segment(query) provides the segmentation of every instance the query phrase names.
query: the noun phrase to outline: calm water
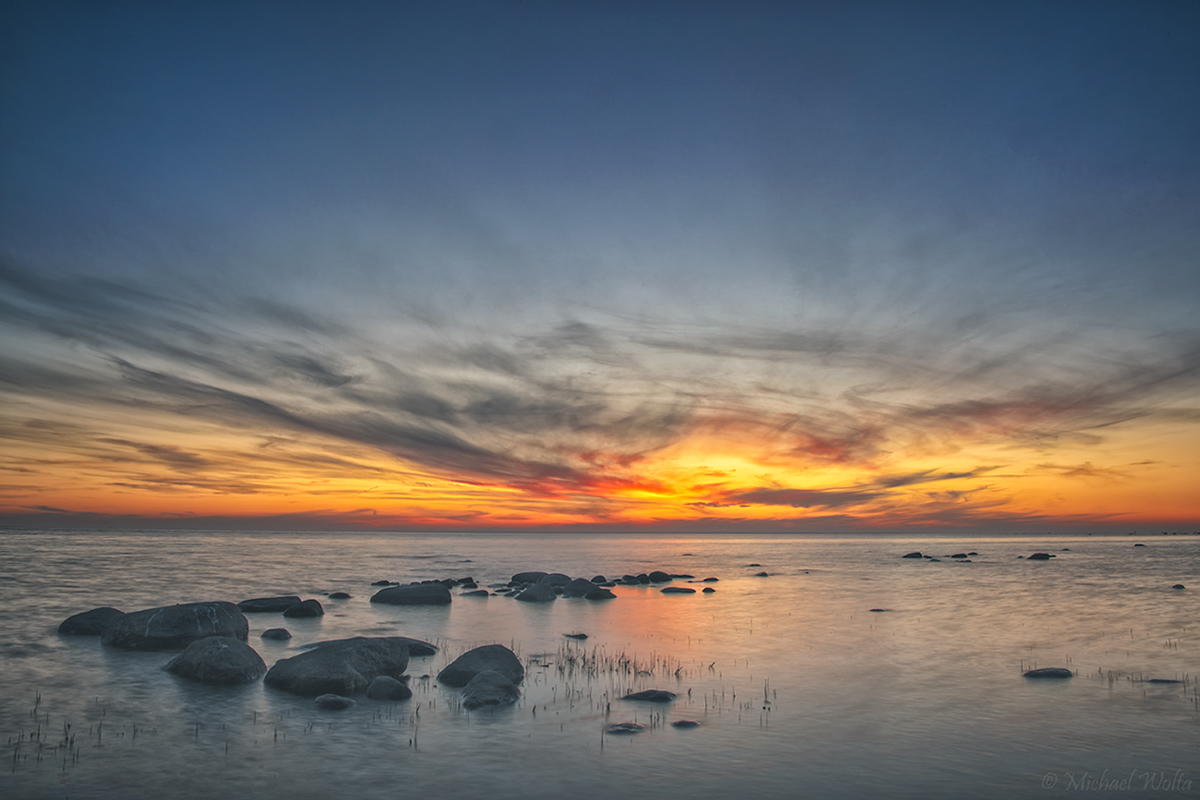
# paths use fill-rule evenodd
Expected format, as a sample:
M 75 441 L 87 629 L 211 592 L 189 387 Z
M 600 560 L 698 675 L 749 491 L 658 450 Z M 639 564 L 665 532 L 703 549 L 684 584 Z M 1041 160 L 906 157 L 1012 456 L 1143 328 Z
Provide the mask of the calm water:
M 901 797 L 1200 796 L 1200 537 L 906 538 L 892 537 L 483 535 L 0 532 L 0 577 L 6 609 L 0 652 L 0 740 L 7 743 L 0 776 L 0 798 L 245 797 L 304 798 L 620 796 L 693 797 Z M 250 614 L 250 642 L 269 665 L 311 641 L 357 635 L 407 635 L 437 643 L 440 654 L 410 662 L 414 698 L 400 704 L 361 701 L 348 712 L 319 712 L 308 701 L 255 684 L 234 690 L 196 686 L 160 670 L 173 654 L 116 652 L 86 638 L 59 637 L 54 628 L 67 615 L 106 604 L 126 611 L 179 602 L 244 599 L 277 593 L 320 598 L 327 615 L 310 621 Z M 559 600 L 547 605 L 457 597 L 449 607 L 413 608 L 371 605 L 372 581 L 474 576 L 484 586 L 528 569 L 617 576 L 657 569 L 720 579 L 711 595 L 663 595 L 654 588 L 617 587 L 614 601 Z M 425 679 L 469 647 L 496 642 L 511 646 L 528 664 L 521 703 L 501 711 L 467 713 L 457 702 L 458 693 Z M 680 698 L 664 710 L 622 701 L 620 695 L 642 688 L 670 689 Z M 1079 674 L 1069 681 L 1030 681 L 1020 675 L 1030 666 L 1067 666 Z M 899 559 L 912 549 L 939 555 L 976 550 L 970 564 Z M 606 721 L 647 724 L 637 737 L 603 736 Z M 259 632 L 283 625 L 295 635 L 290 642 L 263 642 Z M 1046 563 L 1017 559 L 1040 549 L 1060 556 Z M 693 731 L 669 727 L 676 718 L 701 721 Z M 349 591 L 351 600 L 326 600 L 335 590 Z M 562 636 L 573 631 L 590 635 L 582 644 Z M 1149 677 L 1186 680 L 1179 684 L 1148 683 Z

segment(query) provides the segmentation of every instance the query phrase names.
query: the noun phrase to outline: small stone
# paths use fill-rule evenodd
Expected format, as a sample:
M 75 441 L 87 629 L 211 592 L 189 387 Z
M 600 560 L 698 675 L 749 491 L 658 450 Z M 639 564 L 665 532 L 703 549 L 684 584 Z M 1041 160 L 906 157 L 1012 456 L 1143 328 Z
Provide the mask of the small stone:
M 314 705 L 318 708 L 325 710 L 332 710 L 337 711 L 349 709 L 355 706 L 356 702 L 352 699 L 334 694 L 326 694 L 318 696 L 314 700 Z
M 687 587 L 669 586 L 662 589 L 660 591 L 665 594 L 694 594 L 697 590 Z
M 328 594 L 327 597 L 331 599 L 351 599 L 351 595 L 349 593 L 342 591 L 337 591 Z
M 699 727 L 701 723 L 693 720 L 677 720 L 671 723 L 672 727 L 679 729 L 693 729 Z
M 902 558 L 911 559 L 917 559 L 924 558 L 923 554 L 918 551 L 914 551 L 902 556 Z
M 564 635 L 564 637 L 579 640 L 585 640 L 589 638 L 587 633 L 569 633 Z
M 715 589 L 711 587 L 706 587 L 701 591 L 704 593 L 715 593 Z
M 638 734 L 644 731 L 644 726 L 640 724 L 632 722 L 623 722 L 621 723 L 612 723 L 606 727 L 605 733 L 609 735 L 629 735 Z
M 266 640 L 288 640 L 292 638 L 292 634 L 285 628 L 274 628 L 265 630 L 260 634 L 260 638 Z
M 1024 673 L 1024 677 L 1029 678 L 1052 678 L 1057 679 L 1074 677 L 1074 673 L 1071 670 L 1063 668 L 1041 668 L 1028 671 Z
M 367 697 L 374 700 L 397 701 L 408 699 L 412 697 L 412 690 L 401 681 L 391 676 L 380 675 L 374 678 L 369 685 L 366 692 Z
M 290 607 L 283 612 L 283 616 L 289 618 L 309 618 L 323 616 L 324 612 L 322 607 L 318 601 L 314 599 L 309 599 L 301 602 Z
M 676 697 L 674 693 L 664 690 L 650 689 L 626 695 L 620 699 L 626 700 L 644 702 L 665 703 L 673 701 Z
M 1030 555 L 1027 560 L 1050 560 L 1053 556 L 1047 553 L 1042 552 L 1038 552 Z
M 765 571 L 757 573 L 756 573 L 755 577 L 767 577 L 770 575 L 766 572 Z
M 1175 584 L 1172 588 L 1176 590 L 1183 590 L 1186 588 L 1185 585 L 1181 584 Z
M 289 608 L 301 602 L 300 597 L 293 595 L 251 599 L 240 601 L 237 605 L 241 613 L 275 613 L 284 612 Z

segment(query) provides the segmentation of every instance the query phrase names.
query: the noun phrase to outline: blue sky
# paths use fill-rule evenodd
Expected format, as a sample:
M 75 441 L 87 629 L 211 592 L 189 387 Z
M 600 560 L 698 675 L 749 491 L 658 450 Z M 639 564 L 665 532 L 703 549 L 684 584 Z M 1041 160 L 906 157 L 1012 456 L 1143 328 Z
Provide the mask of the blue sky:
M 30 409 L 49 397 L 68 414 L 77 385 L 116 404 L 134 385 L 163 418 L 151 427 L 168 439 L 172 419 L 200 412 L 180 398 L 179 381 L 282 408 L 309 421 L 333 408 L 403 426 L 412 435 L 382 451 L 411 467 L 456 475 L 463 465 L 421 444 L 448 437 L 471 453 L 560 469 L 585 468 L 537 437 L 539 426 L 571 452 L 611 449 L 624 463 L 679 442 L 699 414 L 726 407 L 750 418 L 780 400 L 817 427 L 802 440 L 862 441 L 862 411 L 847 411 L 847 397 L 888 394 L 890 426 L 861 464 L 878 472 L 880 453 L 905 451 L 895 420 L 950 403 L 1052 404 L 1056 415 L 1001 434 L 1027 442 L 1166 413 L 1194 434 L 1200 290 L 1200 7 L 1190 3 L 127 3 L 12 2 L 4 6 L 0 68 L 0 228 L 5 390 Z M 26 447 L 32 410 L 8 417 L 4 435 Z M 7 491 L 15 507 L 32 507 L 42 485 L 32 478 Z M 304 423 L 302 430 L 362 443 L 346 426 Z M 85 436 L 116 442 L 99 414 Z M 130 376 L 159 375 L 154 389 Z

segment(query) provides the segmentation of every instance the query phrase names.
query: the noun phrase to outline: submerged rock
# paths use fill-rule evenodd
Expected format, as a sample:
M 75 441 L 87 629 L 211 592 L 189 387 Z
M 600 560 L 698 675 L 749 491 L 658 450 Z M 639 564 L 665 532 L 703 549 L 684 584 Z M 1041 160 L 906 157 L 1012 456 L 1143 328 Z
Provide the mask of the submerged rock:
M 236 604 L 243 613 L 277 613 L 286 611 L 291 607 L 301 602 L 301 597 L 293 595 L 291 596 L 282 596 L 244 600 Z
M 693 720 L 677 720 L 671 723 L 672 727 L 679 729 L 693 729 L 699 727 L 701 723 Z
M 1063 668 L 1041 668 L 1028 671 L 1024 673 L 1024 677 L 1029 678 L 1071 678 L 1075 676 L 1071 670 Z
M 337 591 L 330 593 L 326 596 L 331 599 L 351 599 L 351 595 L 349 593 L 342 591 Z
M 548 573 L 541 571 L 528 571 L 519 573 L 513 575 L 510 582 L 513 583 L 535 583 L 547 576 Z
M 185 648 L 195 641 L 214 636 L 225 636 L 243 641 L 248 639 L 249 623 L 236 605 L 228 602 L 218 601 L 183 604 L 147 609 L 115 617 L 105 628 L 100 639 L 103 644 L 124 649 L 148 651 Z
M 376 700 L 398 701 L 411 698 L 413 693 L 405 683 L 390 676 L 382 675 L 374 678 L 369 685 L 366 692 L 368 698 Z
M 91 610 L 73 615 L 64 620 L 58 627 L 58 634 L 78 636 L 99 636 L 110 622 L 124 615 L 125 613 L 111 607 L 99 607 Z
M 443 605 L 451 603 L 451 594 L 448 588 L 440 583 L 432 583 L 412 584 L 401 586 L 392 586 L 381 590 L 370 598 L 370 602 L 397 605 Z
M 583 596 L 588 600 L 600 600 L 615 599 L 617 595 L 605 588 L 596 587 Z
M 315 698 L 314 705 L 323 710 L 333 710 L 337 711 L 350 709 L 356 705 L 356 700 L 330 693 L 321 695 Z
M 1048 560 L 1054 557 L 1053 555 L 1046 553 L 1042 552 L 1038 552 L 1030 555 L 1026 560 Z
M 662 703 L 670 702 L 676 699 L 676 694 L 664 690 L 650 689 L 626 695 L 620 699 L 632 701 Z
M 696 590 L 689 587 L 670 586 L 662 588 L 660 591 L 665 594 L 694 594 Z
M 434 645 L 424 641 L 406 637 L 368 637 L 375 641 L 390 642 L 403 644 L 408 647 L 408 653 L 410 657 L 421 657 L 435 655 L 439 649 Z M 347 639 L 326 640 L 304 645 L 302 649 L 308 650 L 329 645 L 343 645 L 348 642 L 353 642 L 365 637 L 356 637 Z
M 264 681 L 269 686 L 303 696 L 323 695 L 328 693 L 351 695 L 364 692 L 376 676 L 383 675 L 398 678 L 406 669 L 409 659 L 409 647 L 397 637 L 374 638 L 356 637 L 322 644 L 296 656 L 278 661 L 266 674 Z
M 296 604 L 292 606 L 283 612 L 283 616 L 287 618 L 311 618 L 325 615 L 322 607 L 318 600 L 312 599 L 308 599 Z
M 487 590 L 483 589 L 477 589 L 469 591 L 463 592 L 459 595 L 462 597 L 487 597 L 491 594 Z
M 1175 584 L 1172 588 L 1176 590 L 1183 590 L 1186 588 L 1185 585 L 1181 584 Z M 60 627 L 60 631 L 61 633 L 61 629 Z
M 520 693 L 516 685 L 504 675 L 492 670 L 486 670 L 476 674 L 466 685 L 463 690 L 463 706 L 469 709 L 474 709 L 486 706 L 496 706 L 514 703 L 519 698 Z
M 524 676 L 524 669 L 520 661 L 510 649 L 502 645 L 492 644 L 472 649 L 460 656 L 438 674 L 438 682 L 453 687 L 463 687 L 479 673 L 490 670 L 497 672 L 515 684 L 521 682 Z
M 263 631 L 260 635 L 260 639 L 273 640 L 288 640 L 292 638 L 292 634 L 285 628 L 271 628 Z
M 605 728 L 605 733 L 609 735 L 631 735 L 640 733 L 645 730 L 644 726 L 640 724 L 632 722 L 611 723 Z
M 579 640 L 585 640 L 589 638 L 587 633 L 569 633 L 564 635 L 564 637 Z
M 209 637 L 194 642 L 164 667 L 167 671 L 193 681 L 213 685 L 238 685 L 255 681 L 262 677 L 268 669 L 259 654 L 241 640 L 225 637 Z
M 924 558 L 924 555 L 918 551 L 914 551 L 906 554 L 901 558 L 912 559 L 917 559 Z
M 711 587 L 706 587 L 701 591 L 704 593 L 708 594 L 715 593 L 715 589 Z
M 756 573 L 755 577 L 769 577 L 769 573 L 764 571 L 762 572 Z

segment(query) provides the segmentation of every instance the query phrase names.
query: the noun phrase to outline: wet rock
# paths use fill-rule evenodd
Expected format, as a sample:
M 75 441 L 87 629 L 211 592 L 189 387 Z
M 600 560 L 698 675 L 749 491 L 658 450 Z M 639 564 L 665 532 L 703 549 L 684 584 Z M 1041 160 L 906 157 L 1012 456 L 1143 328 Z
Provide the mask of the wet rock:
M 708 583 L 718 582 L 720 580 L 715 577 L 707 577 L 703 579 L 702 578 L 701 582 Z
M 1071 670 L 1063 668 L 1041 668 L 1028 671 L 1024 673 L 1024 677 L 1029 678 L 1049 678 L 1054 679 L 1071 678 L 1075 676 Z
M 558 595 L 552 586 L 544 583 L 536 583 L 520 593 L 514 599 L 526 602 L 547 602 L 555 600 Z
M 701 723 L 693 720 L 677 720 L 671 723 L 672 727 L 679 729 L 693 729 L 699 727 Z
M 975 556 L 979 554 L 975 551 L 970 551 L 966 554 L 969 556 Z M 1069 548 L 1064 548 L 1064 550 L 1068 549 Z
M 1145 547 L 1146 545 L 1142 543 L 1137 543 L 1132 546 L 1134 547 Z
M 664 690 L 650 689 L 626 695 L 620 699 L 626 700 L 642 702 L 665 703 L 673 701 L 676 697 L 674 693 Z
M 568 576 L 562 573 L 550 573 L 538 580 L 538 584 L 548 585 L 554 587 L 560 587 L 565 586 L 571 583 L 572 579 Z
M 436 582 L 387 587 L 381 590 L 370 598 L 370 602 L 395 605 L 445 605 L 451 603 L 451 593 L 443 584 Z
M 608 582 L 604 575 L 595 575 L 591 580 L 592 583 L 597 584 L 603 584 Z
M 617 595 L 605 588 L 597 587 L 587 593 L 584 597 L 585 599 L 594 601 L 611 599 L 615 599 Z
M 351 595 L 349 593 L 342 591 L 337 591 L 328 594 L 327 597 L 331 599 L 351 599 Z
M 377 580 L 370 585 L 375 586 L 388 586 L 393 585 L 394 582 L 386 580 Z
M 485 598 L 489 596 L 490 593 L 484 589 L 475 589 L 475 590 L 463 592 L 459 596 L 466 597 L 481 597 Z
M 697 591 L 692 588 L 688 587 L 669 586 L 659 590 L 665 594 L 693 594 Z
M 528 571 L 519 573 L 513 575 L 511 579 L 511 583 L 535 583 L 547 576 L 548 573 L 540 571 Z
M 694 578 L 694 576 L 690 574 L 674 574 L 674 573 L 669 576 L 673 579 L 685 580 L 689 580 Z
M 123 615 L 110 621 L 102 633 L 101 640 L 103 644 L 124 649 L 149 651 L 185 648 L 195 641 L 213 636 L 225 636 L 243 641 L 248 639 L 249 623 L 236 605 L 228 602 L 219 601 L 175 605 L 148 609 Z
M 111 607 L 98 607 L 91 610 L 70 616 L 61 623 L 58 628 L 58 634 L 78 636 L 99 636 L 110 622 L 122 616 L 123 612 Z
M 1030 555 L 1027 560 L 1048 560 L 1054 557 L 1050 554 L 1042 552 L 1038 552 Z
M 568 634 L 564 634 L 564 637 L 579 640 L 585 640 L 589 638 L 586 633 L 570 633 Z
M 288 640 L 292 638 L 292 634 L 285 628 L 271 628 L 263 631 L 260 635 L 260 639 L 271 640 Z
M 372 700 L 393 701 L 399 701 L 411 698 L 413 693 L 405 683 L 391 676 L 381 675 L 373 678 L 366 691 L 366 696 Z
M 301 602 L 300 596 L 282 596 L 244 600 L 236 605 L 242 613 L 280 613 Z
M 348 639 L 323 643 L 296 656 L 278 661 L 266 674 L 264 681 L 269 686 L 302 696 L 324 695 L 328 693 L 350 695 L 363 693 L 374 678 L 383 675 L 398 678 L 406 669 L 409 659 L 409 647 L 397 637 L 378 638 L 356 637 Z
M 715 593 L 715 589 L 711 587 L 705 587 L 702 591 L 702 592 L 707 594 L 714 593 Z
M 165 666 L 166 670 L 183 678 L 205 684 L 227 686 L 249 683 L 259 679 L 266 673 L 267 668 L 259 654 L 241 640 L 227 637 L 209 637 L 194 642 Z
M 755 577 L 769 577 L 769 575 L 767 572 L 763 571 L 763 572 L 756 573 Z
M 596 584 L 589 580 L 581 578 L 578 578 L 563 586 L 563 597 L 585 597 L 589 592 L 596 590 Z
M 1152 678 L 1147 681 L 1148 683 L 1157 684 L 1181 684 L 1183 681 L 1175 679 L 1170 679 Z
M 346 710 L 352 708 L 357 704 L 355 700 L 335 694 L 324 694 L 314 698 L 314 704 L 318 709 L 335 711 Z
M 283 616 L 287 618 L 309 618 L 323 616 L 324 612 L 320 603 L 314 599 L 308 599 L 294 605 L 283 612 Z
M 1171 587 L 1176 590 L 1183 590 L 1186 588 L 1185 585 L 1181 584 L 1176 584 Z
M 668 582 L 671 580 L 671 576 L 665 572 L 660 570 L 656 570 L 649 573 L 648 578 L 651 583 L 659 583 Z
M 438 680 L 442 684 L 455 687 L 465 686 L 475 675 L 488 670 L 497 672 L 515 684 L 521 682 L 524 676 L 524 669 L 520 661 L 511 650 L 502 645 L 493 644 L 475 648 L 463 654 L 439 673 Z
M 913 559 L 917 559 L 924 558 L 923 554 L 919 551 L 915 551 L 904 555 L 902 558 Z
M 392 642 L 406 645 L 408 649 L 409 658 L 432 656 L 438 652 L 438 648 L 431 643 L 407 637 L 369 637 L 374 641 Z M 328 640 L 316 642 L 303 646 L 303 649 L 308 650 L 329 645 L 342 645 L 348 642 L 352 642 L 364 637 L 356 637 L 351 639 Z
M 640 724 L 632 722 L 610 723 L 605 729 L 605 733 L 609 735 L 628 735 L 639 734 L 645 730 L 644 726 Z
M 871 612 L 878 613 L 885 613 L 890 610 L 882 608 L 881 608 L 873 608 L 868 610 Z
M 957 559 L 965 559 L 969 556 L 965 553 L 958 553 L 950 556 L 950 558 Z
M 760 567 L 763 566 L 759 563 L 751 563 L 746 565 L 748 567 Z
M 510 704 L 516 702 L 520 695 L 519 689 L 509 678 L 493 670 L 486 670 L 476 674 L 464 687 L 462 698 L 463 706 L 468 709 L 475 709 L 485 706 L 494 706 Z
M 636 576 L 637 582 L 644 585 L 648 585 L 650 583 L 650 579 L 649 575 L 645 573 L 641 573 Z

